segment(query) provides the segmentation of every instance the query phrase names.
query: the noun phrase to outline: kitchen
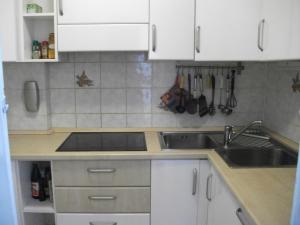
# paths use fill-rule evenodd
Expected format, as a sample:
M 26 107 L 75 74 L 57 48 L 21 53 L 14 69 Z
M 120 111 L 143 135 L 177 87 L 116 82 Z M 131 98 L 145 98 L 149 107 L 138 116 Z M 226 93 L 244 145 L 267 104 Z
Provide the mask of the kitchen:
M 6 181 L 1 192 L 7 206 L 0 210 L 0 225 L 109 225 L 160 225 L 164 224 L 217 225 L 299 225 L 299 188 L 296 181 L 297 160 L 300 136 L 300 27 L 300 0 L 227 0 L 110 0 L 75 0 L 0 0 L 0 43 L 2 54 L 4 87 L 0 81 L 1 115 L 1 165 L 0 180 Z

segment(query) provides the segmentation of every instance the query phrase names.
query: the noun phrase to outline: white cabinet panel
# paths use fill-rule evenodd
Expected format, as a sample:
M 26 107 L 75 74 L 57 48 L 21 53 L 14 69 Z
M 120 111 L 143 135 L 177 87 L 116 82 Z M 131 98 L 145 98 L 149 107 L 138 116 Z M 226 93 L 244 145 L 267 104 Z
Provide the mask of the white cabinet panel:
M 208 207 L 208 225 L 243 225 L 236 213 L 239 208 L 238 204 L 234 197 L 225 184 L 214 169 L 212 168 L 211 179 L 209 183 L 210 189 L 209 193 L 211 200 Z M 243 219 L 246 224 L 251 224 L 245 222 L 247 220 Z M 240 216 L 244 217 L 242 212 Z
M 64 52 L 65 51 L 148 51 L 148 25 L 144 24 L 106 24 L 98 25 L 58 25 L 58 51 Z
M 150 11 L 149 44 L 150 48 L 149 55 L 149 59 L 190 60 L 194 60 L 194 22 L 195 0 L 150 0 Z
M 199 160 L 152 160 L 151 173 L 151 225 L 164 225 L 168 224 L 177 225 L 181 225 L 185 224 L 192 225 L 197 225 L 197 213 L 199 193 L 197 184 L 195 193 L 193 195 L 193 171 L 197 171 L 197 177 L 199 174 Z
M 263 4 L 262 19 L 265 20 L 263 32 L 263 39 L 262 43 L 263 49 L 263 60 L 277 60 L 296 59 L 300 58 L 300 4 L 300 0 L 263 0 Z
M 199 61 L 202 60 L 253 60 L 258 60 L 261 56 L 257 45 L 258 37 L 258 25 L 260 17 L 261 5 L 261 0 L 226 0 L 196 0 L 196 14 L 195 37 L 195 59 Z
M 14 0 L 0 0 L 0 48 L 2 52 L 2 60 L 5 61 L 16 61 L 17 59 L 17 27 L 16 22 L 17 18 L 16 7 L 16 1 Z
M 57 214 L 57 225 L 112 225 L 116 224 L 121 225 L 150 225 L 150 218 L 149 214 Z
M 149 0 L 58 0 L 59 13 L 58 16 L 58 24 L 83 24 L 106 23 L 148 23 L 149 19 Z

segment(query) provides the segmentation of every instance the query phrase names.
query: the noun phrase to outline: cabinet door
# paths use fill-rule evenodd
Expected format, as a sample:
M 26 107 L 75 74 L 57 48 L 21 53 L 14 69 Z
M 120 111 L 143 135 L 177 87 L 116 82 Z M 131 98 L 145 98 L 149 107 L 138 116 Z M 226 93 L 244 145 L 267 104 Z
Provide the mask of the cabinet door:
M 83 24 L 106 23 L 149 23 L 149 0 L 58 0 L 58 24 Z
M 151 225 L 164 225 L 168 224 L 177 225 L 197 225 L 197 210 L 199 193 L 197 185 L 194 187 L 196 180 L 199 176 L 199 160 L 153 160 L 151 168 Z
M 91 25 L 58 25 L 58 51 L 64 52 L 81 51 L 148 51 L 148 25 L 144 24 L 93 24 Z
M 300 5 L 300 0 L 263 0 L 263 8 L 262 17 L 265 21 L 263 25 L 262 33 L 263 37 L 262 43 L 263 51 L 263 56 L 265 60 L 275 60 L 300 59 Z
M 209 181 L 210 191 L 210 196 L 211 200 L 208 207 L 208 225 L 243 225 L 239 219 L 236 214 L 239 207 L 237 203 L 223 181 L 221 180 L 216 171 L 212 170 Z
M 149 28 L 150 32 L 149 42 L 149 59 L 158 59 L 181 60 L 194 60 L 194 10 L 195 4 L 194 0 L 150 0 L 150 26 Z
M 258 26 L 260 17 L 261 5 L 261 0 L 226 0 L 196 0 L 196 15 L 195 38 L 195 59 L 198 60 L 257 60 L 262 56 L 258 48 Z
M 17 51 L 17 43 L 16 36 L 17 38 L 16 15 L 16 4 L 15 0 L 10 0 L 8 1 L 4 0 L 0 0 L 0 48 L 2 52 L 2 55 L 3 61 L 16 61 L 17 57 L 16 51 Z

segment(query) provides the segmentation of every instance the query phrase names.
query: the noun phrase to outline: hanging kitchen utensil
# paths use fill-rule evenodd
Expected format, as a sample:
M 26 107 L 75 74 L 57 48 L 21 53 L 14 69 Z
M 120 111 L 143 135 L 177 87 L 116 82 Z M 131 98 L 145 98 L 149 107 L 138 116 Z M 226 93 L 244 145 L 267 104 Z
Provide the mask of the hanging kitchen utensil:
M 223 104 L 223 100 L 224 84 L 224 80 L 223 71 L 222 69 L 222 73 L 220 77 L 220 98 L 218 108 L 219 109 L 221 110 L 224 109 L 225 105 Z
M 212 73 L 210 80 L 211 78 L 212 93 L 212 99 L 210 104 L 209 107 L 208 112 L 209 110 L 209 115 L 211 116 L 215 115 L 216 111 L 214 103 L 215 93 L 215 77 Z
M 234 108 L 237 106 L 237 101 L 234 93 L 235 85 L 235 70 L 232 70 L 231 81 L 231 91 L 230 96 L 228 100 L 229 104 L 228 103 L 229 107 Z
M 193 85 L 194 83 L 193 89 L 193 93 L 192 95 L 191 84 L 191 75 L 189 72 L 188 77 L 188 100 L 186 104 L 186 109 L 189 114 L 195 114 L 197 111 L 197 101 L 196 96 L 197 80 L 196 73 L 194 76 L 194 80 Z
M 201 90 L 201 94 L 198 101 L 199 101 L 199 116 L 201 117 L 205 116 L 208 112 L 208 108 L 206 98 L 204 94 L 203 78 L 201 73 L 199 76 L 200 83 L 199 87 L 201 87 L 200 90 Z
M 179 103 L 176 107 L 176 111 L 181 114 L 185 112 L 186 109 L 184 105 L 185 92 L 184 89 L 184 75 L 183 73 L 180 77 L 180 88 L 179 99 Z
M 229 100 L 228 102 L 230 95 L 230 79 L 229 70 L 226 77 L 226 104 L 224 108 L 222 109 L 222 113 L 227 114 L 225 115 L 230 115 L 232 112 L 232 110 L 229 105 Z
M 161 107 L 167 110 L 174 112 L 174 113 L 178 111 L 176 111 L 176 107 L 179 103 L 179 100 L 178 93 L 180 93 L 180 79 L 179 70 L 177 70 L 177 73 L 174 85 L 165 93 L 160 97 L 161 101 Z

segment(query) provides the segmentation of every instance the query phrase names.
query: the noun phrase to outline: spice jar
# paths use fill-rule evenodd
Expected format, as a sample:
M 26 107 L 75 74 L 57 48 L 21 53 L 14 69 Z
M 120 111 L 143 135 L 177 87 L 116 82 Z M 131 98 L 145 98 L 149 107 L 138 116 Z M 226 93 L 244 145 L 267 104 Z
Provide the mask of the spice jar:
M 37 40 L 33 40 L 32 45 L 32 59 L 40 59 L 41 57 L 40 45 L 38 41 Z
M 48 57 L 48 42 L 47 41 L 43 41 L 42 44 L 42 57 L 43 59 L 47 59 Z
M 55 59 L 55 40 L 54 33 L 50 33 L 49 35 L 49 39 L 48 52 L 48 58 L 51 59 Z

